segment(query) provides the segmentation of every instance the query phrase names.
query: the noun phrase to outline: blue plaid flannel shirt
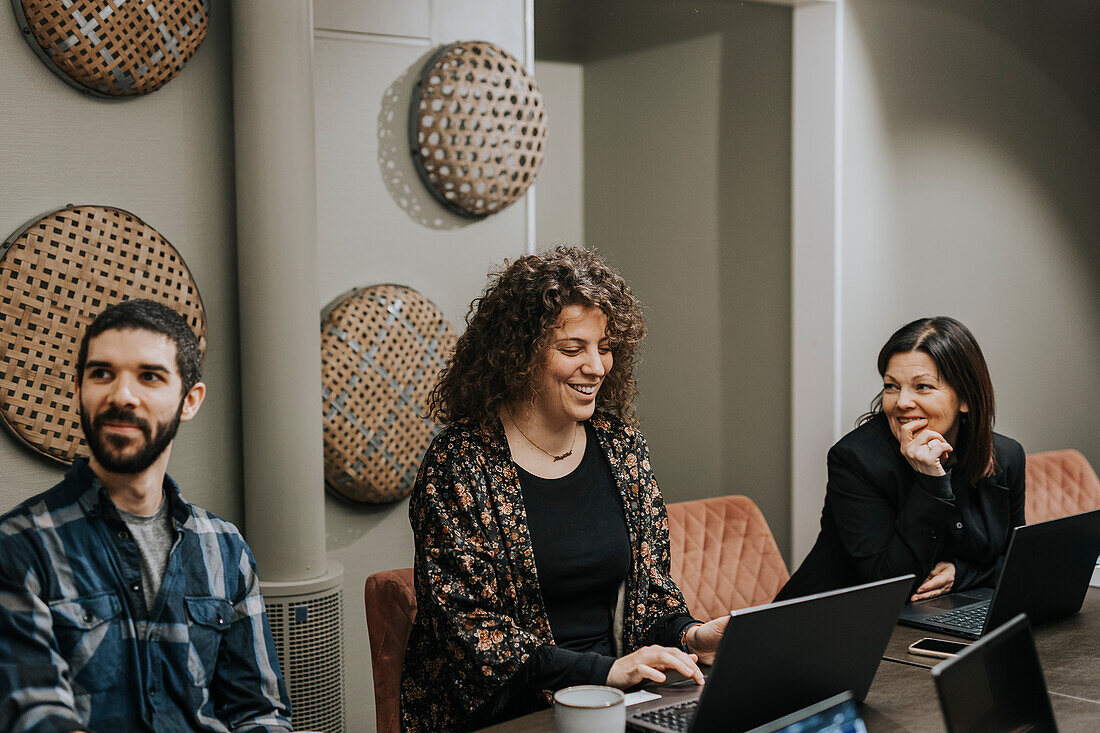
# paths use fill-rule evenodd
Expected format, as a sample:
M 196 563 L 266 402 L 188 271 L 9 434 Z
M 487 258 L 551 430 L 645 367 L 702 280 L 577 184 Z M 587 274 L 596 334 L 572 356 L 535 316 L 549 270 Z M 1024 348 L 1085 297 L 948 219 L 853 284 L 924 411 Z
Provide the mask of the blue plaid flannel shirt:
M 142 593 L 139 553 L 106 492 L 84 459 L 77 459 L 61 483 L 0 517 L 0 731 L 277 731 L 290 730 L 290 708 L 263 602 L 251 552 L 235 526 L 183 500 L 173 479 L 165 477 L 165 491 L 177 536 L 154 608 L 147 609 Z

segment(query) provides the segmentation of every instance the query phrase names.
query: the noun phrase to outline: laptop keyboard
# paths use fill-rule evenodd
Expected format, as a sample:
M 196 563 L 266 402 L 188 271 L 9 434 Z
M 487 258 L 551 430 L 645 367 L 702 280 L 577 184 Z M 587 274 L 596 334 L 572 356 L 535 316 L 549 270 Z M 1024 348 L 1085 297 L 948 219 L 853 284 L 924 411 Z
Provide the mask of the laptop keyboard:
M 989 605 L 985 604 L 979 606 L 960 609 L 955 609 L 927 618 L 927 621 L 942 623 L 962 628 L 979 634 L 984 627 Z
M 691 700 L 685 702 L 636 714 L 634 718 L 653 724 L 661 726 L 671 731 L 688 731 L 696 711 L 698 700 Z

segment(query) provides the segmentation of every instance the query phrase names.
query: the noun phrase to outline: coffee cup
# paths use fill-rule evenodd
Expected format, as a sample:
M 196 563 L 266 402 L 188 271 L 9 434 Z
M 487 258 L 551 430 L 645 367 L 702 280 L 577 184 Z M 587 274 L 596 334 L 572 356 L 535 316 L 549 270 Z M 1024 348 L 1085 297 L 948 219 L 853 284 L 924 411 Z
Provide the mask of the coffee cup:
M 621 733 L 625 730 L 626 712 L 625 696 L 621 690 L 612 687 L 597 685 L 581 685 L 564 688 L 554 693 L 554 719 L 557 733 Z

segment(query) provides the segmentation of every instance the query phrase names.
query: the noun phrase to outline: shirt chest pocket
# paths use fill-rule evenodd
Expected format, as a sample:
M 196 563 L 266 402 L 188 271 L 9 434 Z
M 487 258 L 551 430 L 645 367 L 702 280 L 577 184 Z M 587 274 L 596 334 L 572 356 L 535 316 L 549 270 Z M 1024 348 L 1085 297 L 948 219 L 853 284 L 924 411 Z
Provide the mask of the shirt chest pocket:
M 232 622 L 232 606 L 227 599 L 209 596 L 187 596 L 185 600 L 188 616 L 188 631 L 191 646 L 197 658 L 190 661 L 188 665 L 192 674 L 193 682 L 199 687 L 208 687 L 213 676 L 218 653 Z
M 76 693 L 100 691 L 115 685 L 126 662 L 128 651 L 123 643 L 122 602 L 116 593 L 110 591 L 92 595 L 49 603 L 58 652 L 68 662 L 70 679 Z

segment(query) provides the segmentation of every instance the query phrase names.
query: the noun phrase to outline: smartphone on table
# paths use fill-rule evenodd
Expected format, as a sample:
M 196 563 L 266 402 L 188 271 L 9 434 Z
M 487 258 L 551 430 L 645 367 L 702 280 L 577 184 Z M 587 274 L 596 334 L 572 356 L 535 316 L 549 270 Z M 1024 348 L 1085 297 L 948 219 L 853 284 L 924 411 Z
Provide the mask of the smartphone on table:
M 970 643 L 925 637 L 913 643 L 908 647 L 908 651 L 912 654 L 946 659 L 957 655 L 968 647 Z

